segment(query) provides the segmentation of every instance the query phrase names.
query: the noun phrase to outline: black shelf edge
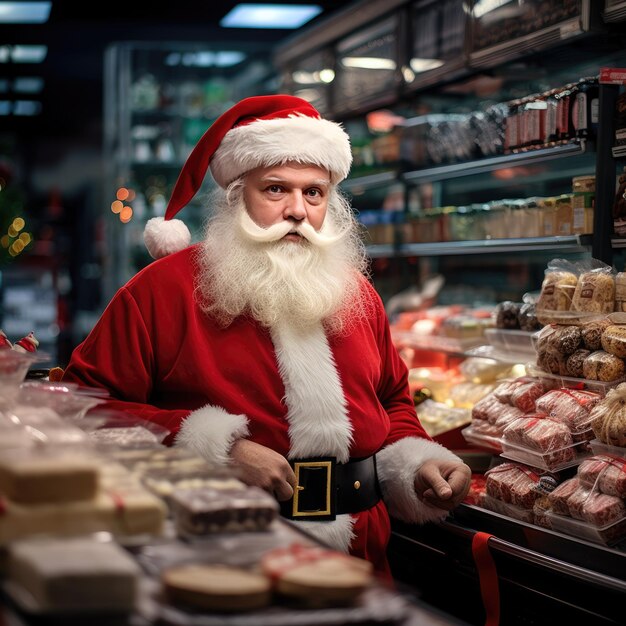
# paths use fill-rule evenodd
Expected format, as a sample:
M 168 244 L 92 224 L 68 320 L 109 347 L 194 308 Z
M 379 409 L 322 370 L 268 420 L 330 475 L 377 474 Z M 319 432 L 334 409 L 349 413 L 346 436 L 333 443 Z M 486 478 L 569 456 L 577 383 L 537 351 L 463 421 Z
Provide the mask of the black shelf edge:
M 587 150 L 587 144 L 585 140 L 581 140 L 561 145 L 483 159 L 475 161 L 451 164 L 406 172 L 400 176 L 407 182 L 416 183 L 431 182 L 464 176 L 468 176 L 495 170 L 504 166 L 513 167 L 576 155 L 584 154 Z
M 399 172 L 395 170 L 386 171 L 344 180 L 340 185 L 343 190 L 347 191 L 364 190 L 399 181 Z
M 516 252 L 550 250 L 576 252 L 582 252 L 587 251 L 592 242 L 592 235 L 571 235 L 547 237 L 499 239 L 471 241 L 462 241 L 427 243 L 409 243 L 396 246 L 389 244 L 373 244 L 367 246 L 368 255 L 372 258 L 421 256 L 445 256 L 490 253 Z M 626 247 L 626 239 L 623 246 Z

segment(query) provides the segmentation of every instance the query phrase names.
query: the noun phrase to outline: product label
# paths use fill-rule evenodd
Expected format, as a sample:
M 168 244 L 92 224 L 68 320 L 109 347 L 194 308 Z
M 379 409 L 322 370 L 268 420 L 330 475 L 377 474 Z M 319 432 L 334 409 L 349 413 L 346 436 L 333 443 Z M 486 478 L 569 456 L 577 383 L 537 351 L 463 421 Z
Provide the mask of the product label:
M 601 68 L 599 78 L 599 82 L 603 84 L 626 84 L 626 68 Z

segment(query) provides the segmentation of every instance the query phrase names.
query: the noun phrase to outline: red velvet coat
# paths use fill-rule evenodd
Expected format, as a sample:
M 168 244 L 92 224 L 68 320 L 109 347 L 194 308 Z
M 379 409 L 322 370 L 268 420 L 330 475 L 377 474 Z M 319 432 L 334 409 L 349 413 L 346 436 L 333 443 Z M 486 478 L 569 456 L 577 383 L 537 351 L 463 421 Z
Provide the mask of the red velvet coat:
M 371 303 L 371 314 L 344 335 L 325 337 L 323 331 L 311 338 L 268 330 L 243 316 L 224 329 L 200 310 L 194 298 L 195 246 L 152 263 L 119 290 L 86 340 L 75 349 L 63 379 L 108 390 L 113 398 L 107 405 L 162 425 L 171 432 L 165 443 L 187 443 L 213 461 L 225 461 L 232 441 L 242 435 L 288 456 L 312 456 L 365 457 L 378 452 L 378 464 L 385 501 L 369 510 L 348 518 L 348 522 L 308 522 L 307 528 L 327 530 L 318 535 L 372 561 L 380 569 L 385 569 L 385 549 L 389 534 L 388 510 L 405 520 L 419 522 L 441 518 L 446 514 L 417 501 L 411 484 L 416 468 L 427 458 L 455 458 L 453 454 L 430 440 L 418 421 L 407 385 L 407 370 L 394 347 L 381 299 L 369 283 L 363 278 L 363 294 Z M 327 421 L 332 423 L 325 436 L 317 433 Z M 323 407 L 327 395 L 329 407 Z

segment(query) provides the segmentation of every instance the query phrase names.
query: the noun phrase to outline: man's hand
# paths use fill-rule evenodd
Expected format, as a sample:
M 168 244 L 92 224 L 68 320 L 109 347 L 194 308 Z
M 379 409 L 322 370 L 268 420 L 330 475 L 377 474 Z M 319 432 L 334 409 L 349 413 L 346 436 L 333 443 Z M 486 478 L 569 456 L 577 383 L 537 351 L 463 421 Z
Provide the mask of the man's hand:
M 421 465 L 416 474 L 414 482 L 417 498 L 432 506 L 445 510 L 451 510 L 460 504 L 468 493 L 471 479 L 471 469 L 466 464 L 454 461 L 440 460 L 428 460 Z
M 230 455 L 236 465 L 241 471 L 241 478 L 246 484 L 260 487 L 271 493 L 280 501 L 285 501 L 291 499 L 296 483 L 296 478 L 292 468 L 284 457 L 273 450 L 260 444 L 244 439 L 238 439 L 232 447 Z

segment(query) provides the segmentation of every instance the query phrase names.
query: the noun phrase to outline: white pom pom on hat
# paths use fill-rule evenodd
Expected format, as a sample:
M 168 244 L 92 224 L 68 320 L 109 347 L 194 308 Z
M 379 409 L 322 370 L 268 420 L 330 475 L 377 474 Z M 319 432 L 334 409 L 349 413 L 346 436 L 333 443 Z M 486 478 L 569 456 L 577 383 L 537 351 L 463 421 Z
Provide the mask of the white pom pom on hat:
M 200 139 L 185 163 L 173 190 L 164 218 L 153 218 L 147 222 L 144 232 L 144 242 L 151 256 L 156 259 L 186 248 L 191 242 L 190 232 L 182 221 L 173 218 L 193 197 L 199 189 L 209 166 L 216 183 L 224 188 L 245 173 L 257 167 L 279 165 L 289 161 L 317 165 L 328 169 L 334 185 L 347 177 L 353 159 L 348 135 L 339 124 L 321 118 L 316 109 L 304 99 L 288 95 L 270 95 L 246 98 L 221 115 Z

